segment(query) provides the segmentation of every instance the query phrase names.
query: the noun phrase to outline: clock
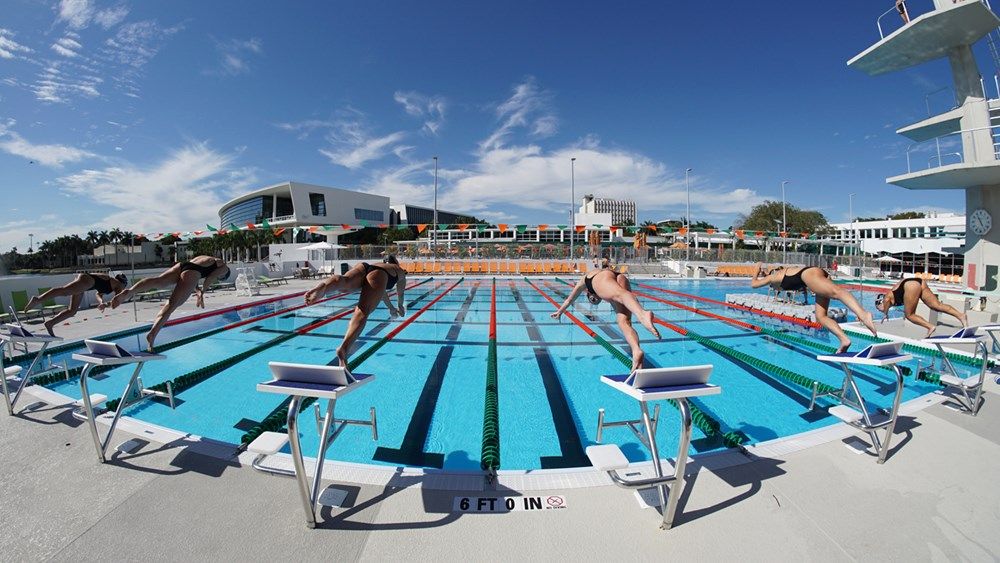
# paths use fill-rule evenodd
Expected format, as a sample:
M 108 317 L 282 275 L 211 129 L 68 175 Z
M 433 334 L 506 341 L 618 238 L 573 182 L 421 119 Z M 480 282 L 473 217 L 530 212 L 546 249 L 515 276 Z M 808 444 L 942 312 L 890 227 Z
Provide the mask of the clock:
M 987 210 L 980 208 L 973 211 L 969 218 L 969 224 L 972 230 L 975 234 L 980 236 L 984 235 L 990 231 L 992 226 L 992 219 L 990 214 Z

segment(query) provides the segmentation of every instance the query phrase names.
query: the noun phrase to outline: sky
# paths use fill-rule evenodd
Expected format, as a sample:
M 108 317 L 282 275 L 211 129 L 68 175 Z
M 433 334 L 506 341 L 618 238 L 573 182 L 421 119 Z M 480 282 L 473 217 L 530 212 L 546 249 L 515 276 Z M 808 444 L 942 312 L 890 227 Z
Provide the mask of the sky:
M 884 178 L 905 172 L 908 141 L 893 131 L 924 116 L 951 108 L 950 91 L 925 96 L 952 81 L 945 61 L 873 78 L 846 66 L 846 61 L 879 39 L 875 19 L 892 3 L 848 0 L 834 4 L 809 2 L 504 2 L 265 1 L 5 0 L 0 22 L 0 193 L 6 201 L 0 220 L 0 251 L 63 234 L 116 227 L 140 233 L 201 229 L 217 222 L 222 203 L 253 189 L 289 180 L 371 192 L 391 197 L 394 203 L 430 204 L 433 200 L 433 156 L 439 156 L 439 208 L 500 222 L 559 224 L 568 218 L 573 156 L 576 193 L 636 200 L 640 221 L 682 217 L 689 184 L 692 218 L 727 227 L 756 203 L 779 198 L 783 179 L 789 203 L 823 212 L 831 222 L 848 220 L 848 193 L 854 193 L 854 216 L 874 216 L 906 210 L 965 211 L 962 191 L 911 191 L 885 184 Z M 984 75 L 995 72 L 981 44 L 976 50 Z M 913 16 L 930 9 L 931 0 L 910 0 Z

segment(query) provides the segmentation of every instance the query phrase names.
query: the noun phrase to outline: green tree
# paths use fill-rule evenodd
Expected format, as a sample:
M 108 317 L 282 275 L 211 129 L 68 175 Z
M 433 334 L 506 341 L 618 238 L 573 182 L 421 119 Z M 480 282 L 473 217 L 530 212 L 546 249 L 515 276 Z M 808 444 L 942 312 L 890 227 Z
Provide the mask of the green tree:
M 738 218 L 736 224 L 737 228 L 755 231 L 777 231 L 781 229 L 782 211 L 782 202 L 769 200 L 753 207 L 749 213 Z M 802 209 L 796 206 L 786 203 L 785 210 L 787 217 L 787 229 L 791 232 L 823 233 L 829 231 L 830 227 L 825 217 L 821 212 Z

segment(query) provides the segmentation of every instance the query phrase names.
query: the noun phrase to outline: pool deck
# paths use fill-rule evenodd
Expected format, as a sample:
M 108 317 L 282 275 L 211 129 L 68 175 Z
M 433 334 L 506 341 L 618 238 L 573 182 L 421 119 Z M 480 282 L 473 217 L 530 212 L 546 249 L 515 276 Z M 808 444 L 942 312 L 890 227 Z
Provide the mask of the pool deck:
M 713 455 L 689 465 L 690 474 L 674 529 L 659 531 L 659 514 L 640 507 L 632 492 L 610 486 L 534 491 L 445 491 L 422 487 L 420 478 L 401 477 L 388 486 L 342 484 L 349 492 L 345 508 L 324 511 L 319 529 L 307 530 L 293 480 L 257 473 L 224 449 L 151 442 L 132 455 L 115 454 L 109 464 L 99 464 L 86 425 L 70 416 L 68 406 L 48 406 L 14 417 L 0 414 L 0 482 L 4 487 L 4 502 L 0 503 L 0 552 L 7 561 L 200 560 L 530 560 L 601 559 L 662 560 L 666 557 L 832 561 L 868 559 L 989 561 L 1000 557 L 1000 489 L 993 483 L 1000 463 L 1000 405 L 996 386 L 990 377 L 982 411 L 974 418 L 939 404 L 900 419 L 887 462 L 881 466 L 840 439 L 785 454 L 723 454 L 743 463 L 713 463 Z M 501 514 L 452 513 L 455 496 L 564 495 L 567 509 Z M 130 313 L 61 327 L 64 337 L 77 338 L 137 325 Z M 308 289 L 313 280 L 268 289 L 254 300 Z M 221 307 L 248 300 L 223 291 L 209 296 L 209 307 Z M 140 322 L 149 322 L 159 304 L 140 304 Z M 131 437 L 120 429 L 115 444 Z M 190 302 L 178 316 L 196 312 Z

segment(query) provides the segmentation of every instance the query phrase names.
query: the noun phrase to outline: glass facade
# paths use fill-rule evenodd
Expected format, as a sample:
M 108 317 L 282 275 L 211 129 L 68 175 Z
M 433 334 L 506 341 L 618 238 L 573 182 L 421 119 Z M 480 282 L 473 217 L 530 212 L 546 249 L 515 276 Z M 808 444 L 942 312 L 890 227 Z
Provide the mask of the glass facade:
M 241 227 L 248 223 L 260 223 L 265 216 L 270 217 L 270 213 L 265 214 L 265 200 L 268 213 L 272 205 L 272 199 L 269 195 L 250 199 L 234 205 L 225 211 L 222 217 L 222 227 L 228 227 L 231 223 Z
M 355 219 L 362 220 L 376 221 L 380 223 L 385 222 L 385 216 L 383 211 L 370 210 L 368 209 L 354 208 L 354 215 Z
M 325 197 L 323 194 L 311 193 L 309 195 L 311 211 L 312 216 L 317 216 L 326 217 L 326 206 Z

